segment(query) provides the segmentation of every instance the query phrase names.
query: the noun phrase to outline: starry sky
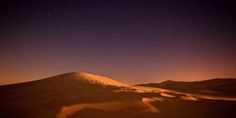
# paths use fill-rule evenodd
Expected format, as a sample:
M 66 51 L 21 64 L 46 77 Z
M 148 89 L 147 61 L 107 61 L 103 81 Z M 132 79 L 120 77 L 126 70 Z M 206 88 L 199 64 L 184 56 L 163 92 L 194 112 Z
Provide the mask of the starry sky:
M 236 77 L 236 16 L 234 12 L 236 5 L 229 1 L 217 0 L 2 0 L 0 3 L 0 84 L 19 82 L 39 79 L 63 73 L 77 71 L 105 75 L 119 81 L 134 84 L 140 83 L 159 82 L 166 80 L 194 81 L 219 77 Z

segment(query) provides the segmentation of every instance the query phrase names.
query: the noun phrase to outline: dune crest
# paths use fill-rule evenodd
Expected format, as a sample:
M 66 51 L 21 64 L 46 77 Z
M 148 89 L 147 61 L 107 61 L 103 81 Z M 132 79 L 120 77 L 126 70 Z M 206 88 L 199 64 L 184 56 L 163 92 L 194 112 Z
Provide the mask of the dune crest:
M 125 84 L 114 80 L 110 78 L 98 75 L 86 73 L 77 72 L 79 73 L 75 73 L 76 79 L 82 80 L 90 83 L 93 84 L 108 85 L 120 87 L 125 87 L 129 86 Z

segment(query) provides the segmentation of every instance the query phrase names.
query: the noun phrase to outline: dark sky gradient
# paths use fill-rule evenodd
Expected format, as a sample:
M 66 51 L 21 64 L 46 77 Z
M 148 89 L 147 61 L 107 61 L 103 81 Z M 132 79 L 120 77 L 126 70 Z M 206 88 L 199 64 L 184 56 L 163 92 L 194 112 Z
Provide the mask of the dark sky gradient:
M 72 71 L 79 71 L 105 75 L 127 83 L 136 83 L 159 82 L 167 79 L 189 81 L 207 79 L 218 77 L 236 77 L 236 16 L 234 12 L 236 5 L 228 1 L 218 0 L 144 0 L 59 0 L 53 1 L 49 0 L 2 0 L 0 8 L 0 79 L 0 83 L 6 83 L 39 79 L 50 76 Z

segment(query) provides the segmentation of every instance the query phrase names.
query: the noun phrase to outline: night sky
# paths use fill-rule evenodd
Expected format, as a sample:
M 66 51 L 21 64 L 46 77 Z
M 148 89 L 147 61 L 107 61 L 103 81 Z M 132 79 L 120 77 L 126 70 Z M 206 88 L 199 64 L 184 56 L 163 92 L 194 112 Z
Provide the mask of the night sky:
M 164 81 L 169 79 L 173 80 L 190 81 L 209 79 L 217 77 L 236 77 L 236 16 L 235 11 L 236 5 L 226 0 L 62 0 L 1 0 L 0 5 L 0 84 L 25 81 L 39 79 L 63 73 L 77 71 L 104 75 L 120 81 L 132 84 Z

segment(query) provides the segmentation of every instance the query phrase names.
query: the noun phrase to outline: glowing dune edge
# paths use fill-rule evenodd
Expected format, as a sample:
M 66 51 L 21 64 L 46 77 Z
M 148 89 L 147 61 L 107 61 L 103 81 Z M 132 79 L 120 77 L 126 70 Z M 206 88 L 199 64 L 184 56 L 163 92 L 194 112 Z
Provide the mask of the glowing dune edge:
M 136 86 L 133 88 L 139 89 L 141 89 L 137 91 L 153 92 L 157 92 L 157 94 L 159 90 L 160 95 L 164 97 L 176 97 L 176 96 L 172 94 L 181 95 L 183 96 L 179 98 L 182 98 L 184 100 L 193 100 L 195 101 L 199 99 L 217 100 L 232 101 L 236 101 L 236 98 L 226 97 L 213 96 L 209 95 L 207 95 L 193 94 L 189 93 L 181 92 L 170 90 L 160 88 L 146 87 L 142 87 Z
M 125 108 L 139 108 L 143 109 L 143 112 L 151 112 L 156 113 L 160 112 L 158 108 L 152 105 L 151 103 L 157 101 L 163 101 L 163 99 L 154 97 L 155 98 L 147 98 L 143 97 L 141 101 L 135 100 L 137 101 L 114 101 L 108 102 L 90 103 L 86 103 L 76 104 L 69 106 L 64 106 L 57 115 L 57 118 L 66 118 L 78 112 L 83 109 L 93 109 L 107 111 L 114 111 L 121 110 Z

